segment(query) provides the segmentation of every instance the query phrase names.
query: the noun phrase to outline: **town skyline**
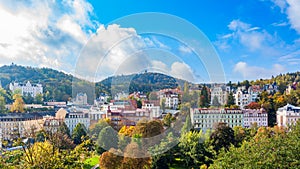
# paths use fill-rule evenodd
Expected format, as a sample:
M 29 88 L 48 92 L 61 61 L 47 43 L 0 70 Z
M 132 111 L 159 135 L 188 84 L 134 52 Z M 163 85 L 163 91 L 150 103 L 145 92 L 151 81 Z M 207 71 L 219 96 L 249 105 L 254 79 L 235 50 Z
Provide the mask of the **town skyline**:
M 296 65 L 299 60 L 299 26 L 297 18 L 299 14 L 295 12 L 299 6 L 297 1 L 286 0 L 245 1 L 237 3 L 231 1 L 225 4 L 217 3 L 213 1 L 200 3 L 195 1 L 184 3 L 177 1 L 160 6 L 155 6 L 156 2 L 104 2 L 79 0 L 70 2 L 38 2 L 34 1 L 26 3 L 13 1 L 0 3 L 1 13 L 1 21 L 8 23 L 1 28 L 1 60 L 0 65 L 6 65 L 12 63 L 36 67 L 48 67 L 69 73 L 74 74 L 81 49 L 91 37 L 100 36 L 98 46 L 103 45 L 106 50 L 105 44 L 112 40 L 117 40 L 130 34 L 137 38 L 137 44 L 145 44 L 167 49 L 177 56 L 177 60 L 165 53 L 161 53 L 167 57 L 168 61 L 156 59 L 150 63 L 171 75 L 180 78 L 190 76 L 181 73 L 197 67 L 188 61 L 178 61 L 191 53 L 191 49 L 186 46 L 174 43 L 168 39 L 155 36 L 141 36 L 138 28 L 127 25 L 109 24 L 118 18 L 138 13 L 149 12 L 168 14 L 179 17 L 196 26 L 206 36 L 217 53 L 224 69 L 226 81 L 235 81 L 251 80 L 275 76 L 281 73 L 294 72 L 298 70 Z M 108 63 L 97 80 L 114 75 L 114 66 L 122 64 L 121 60 L 126 58 L 129 53 L 121 48 L 117 50 L 117 58 L 108 58 Z M 144 66 L 139 60 L 131 60 L 131 66 L 120 68 L 119 72 L 130 73 L 141 69 L 133 70 L 128 68 Z M 199 74 L 204 77 L 199 77 L 198 82 L 208 81 L 209 77 L 205 75 L 205 66 L 200 66 Z M 86 66 L 91 65 L 92 61 L 88 61 Z M 123 8 L 127 10 L 117 10 Z M 38 13 L 43 15 L 35 15 Z

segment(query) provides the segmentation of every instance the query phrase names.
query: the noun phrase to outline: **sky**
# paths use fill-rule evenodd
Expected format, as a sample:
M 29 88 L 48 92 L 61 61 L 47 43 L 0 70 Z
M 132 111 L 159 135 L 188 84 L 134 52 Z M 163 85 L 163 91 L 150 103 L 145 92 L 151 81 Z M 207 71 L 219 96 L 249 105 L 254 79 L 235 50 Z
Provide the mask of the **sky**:
M 195 82 L 234 81 L 252 80 L 274 76 L 283 73 L 299 71 L 300 55 L 300 0 L 229 0 L 225 1 L 213 0 L 191 0 L 187 1 L 171 0 L 160 1 L 156 0 L 130 0 L 126 1 L 106 0 L 36 0 L 12 1 L 0 0 L 0 61 L 0 65 L 14 64 L 37 67 L 49 67 L 93 81 L 97 81 L 113 75 L 147 71 L 156 71 Z

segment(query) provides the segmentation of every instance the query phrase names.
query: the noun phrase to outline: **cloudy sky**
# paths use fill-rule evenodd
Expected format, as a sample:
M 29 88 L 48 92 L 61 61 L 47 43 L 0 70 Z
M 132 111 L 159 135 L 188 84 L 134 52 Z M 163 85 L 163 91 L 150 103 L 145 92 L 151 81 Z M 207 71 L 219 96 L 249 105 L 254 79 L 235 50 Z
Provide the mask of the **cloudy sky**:
M 212 71 L 207 69 L 224 69 L 226 81 L 230 80 L 235 81 L 249 79 L 269 78 L 280 73 L 299 71 L 300 51 L 300 0 L 230 0 L 223 2 L 216 0 L 207 0 L 203 1 L 193 0 L 187 2 L 176 0 L 167 0 L 163 2 L 156 0 L 139 0 L 121 1 L 109 0 L 105 1 L 93 0 L 34 0 L 14 1 L 0 0 L 0 65 L 13 63 L 38 67 L 50 67 L 91 80 L 98 80 L 114 74 L 124 74 L 149 70 L 163 72 L 181 78 L 203 82 L 210 81 Z M 119 18 L 141 12 L 155 12 L 169 14 L 183 19 L 202 31 L 203 35 L 194 40 L 204 42 L 194 46 L 189 44 L 193 39 L 175 39 L 163 34 L 141 34 L 142 27 L 135 24 L 119 24 L 113 21 Z M 213 60 L 215 64 L 200 63 L 205 62 L 205 57 L 213 58 L 212 53 L 208 52 L 199 55 L 204 48 L 213 48 L 220 60 Z M 146 26 L 150 20 L 144 19 L 138 23 Z M 177 30 L 175 24 L 168 29 Z M 164 27 L 158 24 L 154 26 L 159 28 Z M 216 63 L 219 61 L 223 64 L 220 66 Z M 180 34 L 190 33 L 184 31 Z

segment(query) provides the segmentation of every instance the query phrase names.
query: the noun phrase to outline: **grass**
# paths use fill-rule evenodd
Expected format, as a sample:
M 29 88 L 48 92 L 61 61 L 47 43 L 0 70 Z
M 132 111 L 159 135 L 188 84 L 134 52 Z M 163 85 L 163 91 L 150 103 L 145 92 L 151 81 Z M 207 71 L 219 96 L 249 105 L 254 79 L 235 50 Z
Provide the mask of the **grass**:
M 90 169 L 94 166 L 99 163 L 99 156 L 95 156 L 91 158 L 85 160 L 84 165 L 84 169 Z

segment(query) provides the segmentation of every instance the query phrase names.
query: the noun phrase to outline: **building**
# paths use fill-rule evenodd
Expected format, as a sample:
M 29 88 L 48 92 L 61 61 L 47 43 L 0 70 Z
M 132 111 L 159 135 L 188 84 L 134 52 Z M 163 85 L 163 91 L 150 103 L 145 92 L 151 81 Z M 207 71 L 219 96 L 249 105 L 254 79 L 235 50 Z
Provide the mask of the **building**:
M 160 102 L 164 102 L 166 108 L 175 109 L 177 109 L 179 105 L 179 94 L 175 92 L 171 91 L 165 91 L 167 92 L 160 93 L 159 98 L 160 98 Z
M 77 93 L 76 97 L 75 98 L 74 100 L 73 98 L 73 104 L 76 105 L 87 105 L 87 94 L 85 93 Z
M 60 126 L 63 125 L 63 121 L 62 119 L 58 119 L 53 116 L 44 116 L 43 119 L 44 119 L 43 128 L 46 132 L 54 133 L 57 132 Z
M 246 91 L 246 87 L 244 86 L 240 87 L 237 87 L 239 88 L 235 91 L 234 96 L 235 100 L 235 104 L 241 108 L 239 109 L 243 109 L 244 107 L 252 102 L 255 102 L 258 98 L 259 100 L 259 95 L 261 92 L 259 86 L 250 86 Z
M 54 115 L 54 112 L 48 112 L 44 113 L 18 113 L 0 114 L 0 127 L 2 130 L 2 139 L 9 140 L 18 137 L 18 138 L 29 137 L 35 132 L 36 132 L 42 129 L 43 125 L 43 116 L 50 115 Z
M 35 85 L 31 84 L 28 80 L 26 84 L 23 84 L 15 82 L 9 84 L 9 89 L 13 92 L 17 90 L 20 90 L 22 95 L 28 95 L 28 94 L 32 96 L 32 97 L 36 97 L 36 95 L 41 94 L 43 94 L 43 89 L 42 85 L 38 83 L 39 84 L 33 84 Z
M 228 95 L 230 91 L 230 87 L 229 86 L 221 85 L 214 85 L 216 86 L 212 87 L 211 92 L 211 105 L 215 104 L 213 103 L 215 96 L 217 99 L 219 104 L 223 106 L 227 104 Z
M 268 113 L 262 108 L 260 109 L 246 109 L 242 110 L 243 112 L 244 121 L 244 125 L 243 126 L 248 128 L 249 127 L 253 126 L 255 123 L 257 126 L 258 127 L 267 127 L 268 125 Z
M 243 118 L 243 111 L 239 109 L 216 109 L 198 108 L 194 108 L 196 109 L 191 108 L 190 112 L 191 116 L 191 121 L 195 129 L 204 131 L 204 132 L 208 130 L 212 130 L 216 124 L 220 122 L 225 123 L 230 127 L 238 126 L 242 126 L 244 125 Z
M 150 112 L 150 118 L 153 119 L 157 119 L 161 117 L 162 115 L 162 110 L 161 112 L 160 107 L 159 100 L 152 100 L 148 101 L 143 101 L 142 109 L 148 109 Z
M 2 128 L 0 128 L 0 151 L 2 148 Z M 1 82 L 0 84 L 1 86 Z
M 80 112 L 70 112 L 62 108 L 56 112 L 56 119 L 59 119 L 65 122 L 70 131 L 70 133 L 71 135 L 73 131 L 77 124 L 80 123 L 84 125 L 86 129 L 88 129 L 90 125 L 90 118 L 88 113 Z
M 300 107 L 297 107 L 290 104 L 287 104 L 287 105 L 278 109 L 276 113 L 277 125 L 280 127 L 287 127 L 296 123 L 299 118 L 300 120 Z

